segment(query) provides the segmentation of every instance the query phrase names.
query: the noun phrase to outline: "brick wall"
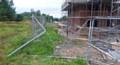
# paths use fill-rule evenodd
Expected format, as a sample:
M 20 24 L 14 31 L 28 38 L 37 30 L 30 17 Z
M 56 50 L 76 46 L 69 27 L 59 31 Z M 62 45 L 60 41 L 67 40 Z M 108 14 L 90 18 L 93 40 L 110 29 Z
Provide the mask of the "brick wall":
M 73 25 L 80 25 L 80 26 L 86 22 L 89 18 L 78 18 L 80 17 L 84 17 L 91 16 L 91 11 L 92 10 L 87 9 L 86 6 L 74 6 L 74 8 L 70 10 L 69 15 L 71 17 L 75 17 L 73 18 L 69 18 L 68 22 L 69 22 Z M 109 16 L 110 15 L 107 8 L 105 6 L 101 6 L 103 7 L 99 10 L 93 11 L 93 14 L 92 15 L 95 16 Z M 107 26 L 107 21 L 109 20 L 98 20 L 97 19 L 98 23 L 97 22 L 98 26 L 103 26 L 103 27 Z M 77 18 L 76 19 L 76 17 L 77 17 Z M 102 21 L 102 22 L 101 23 L 101 21 Z

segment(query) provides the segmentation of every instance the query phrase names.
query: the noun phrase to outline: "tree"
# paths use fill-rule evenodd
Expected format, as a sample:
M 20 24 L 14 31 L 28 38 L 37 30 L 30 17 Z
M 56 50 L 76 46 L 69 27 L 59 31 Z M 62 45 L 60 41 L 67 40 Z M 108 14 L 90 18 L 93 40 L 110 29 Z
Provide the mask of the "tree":
M 32 13 L 30 12 L 24 12 L 20 14 L 22 15 L 24 20 L 30 20 L 31 18 Z
M 63 21 L 66 21 L 67 20 L 67 16 L 64 16 L 60 18 L 62 22 Z
M 23 20 L 23 16 L 21 14 L 17 14 L 16 19 L 16 21 L 22 21 Z
M 54 18 L 52 18 L 54 17 L 49 15 L 43 14 L 41 15 L 44 16 L 46 20 L 46 22 L 52 22 Z
M 38 10 L 34 13 L 36 13 L 36 16 L 41 16 L 41 14 L 40 10 Z
M 13 1 L 11 0 L 12 1 L 8 0 L 1 0 L 0 5 L 0 20 L 3 21 L 11 20 L 15 20 L 16 16 L 15 8 L 13 6 Z
M 28 12 L 24 12 L 20 14 L 22 15 L 24 20 L 30 20 L 33 13 L 37 18 L 40 18 L 41 14 L 40 10 L 36 10 L 38 11 Z
M 54 18 L 53 21 L 59 21 L 59 18 Z
M 13 6 L 14 5 L 13 0 L 10 1 L 10 6 Z

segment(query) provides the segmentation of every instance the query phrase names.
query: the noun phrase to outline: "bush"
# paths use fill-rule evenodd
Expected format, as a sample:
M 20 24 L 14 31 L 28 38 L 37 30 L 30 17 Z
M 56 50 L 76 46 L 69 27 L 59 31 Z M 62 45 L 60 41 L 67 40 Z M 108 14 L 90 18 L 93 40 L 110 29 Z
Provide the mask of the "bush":
M 17 14 L 16 19 L 16 21 L 22 21 L 23 20 L 23 16 L 19 14 Z

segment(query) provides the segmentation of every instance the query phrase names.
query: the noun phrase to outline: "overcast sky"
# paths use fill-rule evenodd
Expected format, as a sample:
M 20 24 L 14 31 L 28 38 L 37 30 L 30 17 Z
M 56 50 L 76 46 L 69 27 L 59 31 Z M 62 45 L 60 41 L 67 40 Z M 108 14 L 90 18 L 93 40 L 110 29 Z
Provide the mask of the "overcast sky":
M 45 13 L 51 15 L 55 17 L 61 17 L 62 13 L 61 10 L 61 6 L 63 2 L 63 0 L 14 0 L 14 6 L 16 7 L 16 11 L 17 13 L 21 13 L 26 11 L 30 11 L 32 7 L 34 10 L 41 10 L 41 13 Z

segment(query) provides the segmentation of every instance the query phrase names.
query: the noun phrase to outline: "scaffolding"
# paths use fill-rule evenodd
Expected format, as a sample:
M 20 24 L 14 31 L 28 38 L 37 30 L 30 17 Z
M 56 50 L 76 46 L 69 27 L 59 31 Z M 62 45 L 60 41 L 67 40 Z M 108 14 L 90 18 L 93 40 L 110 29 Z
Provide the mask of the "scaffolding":
M 119 52 L 120 48 L 120 0 L 88 0 L 90 1 L 86 0 L 87 1 L 89 1 L 84 3 L 86 7 L 84 7 L 84 11 L 88 10 L 89 7 L 90 12 L 89 12 L 91 14 L 87 15 L 88 13 L 88 12 L 87 12 L 83 14 L 88 16 L 83 16 L 81 15 L 77 16 L 74 14 L 75 4 L 82 4 L 80 3 L 74 3 L 76 2 L 73 2 L 77 0 L 72 0 L 67 4 L 71 5 L 68 8 L 68 17 L 69 21 L 73 21 L 75 22 L 74 18 L 75 19 L 86 19 L 82 25 L 80 25 L 80 33 L 84 32 L 81 30 L 84 29 L 85 29 L 89 31 L 87 34 L 88 36 L 88 47 L 86 55 L 86 59 L 87 59 L 89 64 L 92 65 L 119 65 L 120 61 L 120 50 Z M 101 25 L 98 26 L 95 26 L 95 23 L 97 19 L 97 23 Z M 105 1 L 108 4 L 106 5 L 104 4 Z M 104 6 L 107 6 L 107 8 L 103 8 Z M 93 10 L 98 10 L 97 14 L 96 11 Z M 97 5 L 98 5 L 98 7 L 94 7 Z M 106 13 L 106 10 L 110 10 L 108 11 Z M 89 19 L 89 24 L 88 22 Z M 80 12 L 79 14 L 81 14 Z M 98 8 L 100 9 L 97 9 Z M 90 26 L 87 26 L 88 25 Z
M 95 64 L 102 65 L 119 65 L 120 61 L 120 50 L 119 52 L 120 46 L 119 47 L 120 43 L 119 45 L 120 41 L 120 26 L 119 22 L 120 18 L 119 13 L 120 15 L 119 11 L 120 5 L 119 0 L 112 0 L 111 3 L 111 9 L 110 16 L 103 17 L 101 16 L 93 17 L 93 18 L 90 24 L 89 31 L 89 39 L 88 46 L 89 44 L 88 54 L 89 54 L 87 58 L 90 62 L 91 60 L 90 64 L 94 64 L 93 63 Z M 110 26 L 104 28 L 102 27 L 94 28 L 94 26 L 93 26 L 95 21 L 93 20 L 95 19 L 106 20 L 110 20 L 109 22 Z M 93 34 L 96 33 L 96 36 Z M 101 22 L 103 23 L 102 20 Z

